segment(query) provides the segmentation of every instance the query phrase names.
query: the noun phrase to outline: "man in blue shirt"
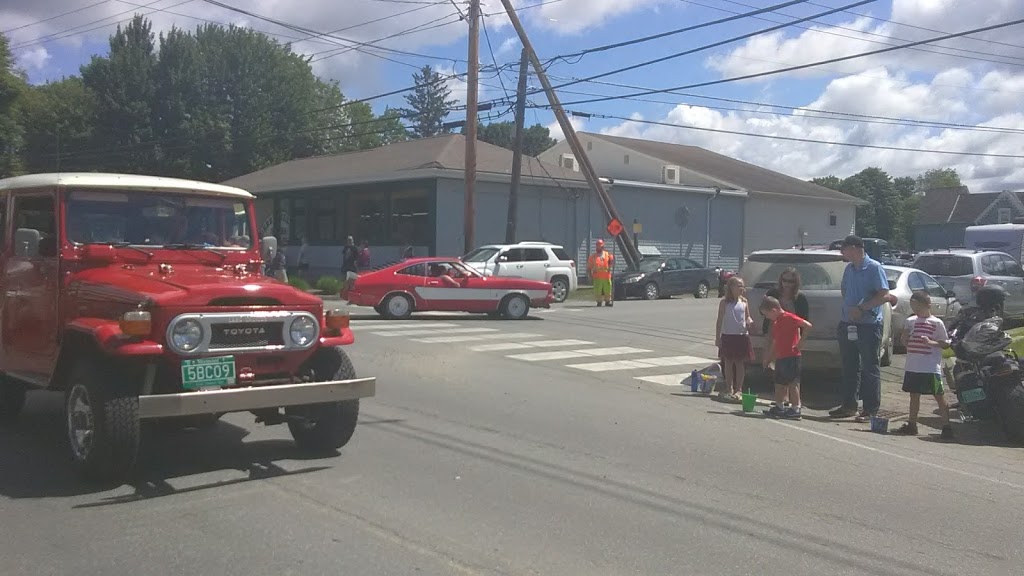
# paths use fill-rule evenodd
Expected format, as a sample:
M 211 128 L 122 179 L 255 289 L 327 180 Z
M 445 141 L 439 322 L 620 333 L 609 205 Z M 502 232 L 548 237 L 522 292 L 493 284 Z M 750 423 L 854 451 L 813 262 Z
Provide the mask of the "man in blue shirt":
M 842 281 L 843 308 L 841 321 L 838 328 L 839 346 L 842 359 L 843 405 L 829 413 L 834 418 L 847 418 L 855 415 L 858 422 L 867 422 L 879 409 L 881 392 L 879 354 L 883 332 L 883 319 L 882 306 L 889 301 L 888 281 L 883 267 L 865 253 L 863 240 L 853 234 L 842 241 L 841 253 L 848 262 Z M 863 399 L 863 408 L 858 413 L 858 398 Z

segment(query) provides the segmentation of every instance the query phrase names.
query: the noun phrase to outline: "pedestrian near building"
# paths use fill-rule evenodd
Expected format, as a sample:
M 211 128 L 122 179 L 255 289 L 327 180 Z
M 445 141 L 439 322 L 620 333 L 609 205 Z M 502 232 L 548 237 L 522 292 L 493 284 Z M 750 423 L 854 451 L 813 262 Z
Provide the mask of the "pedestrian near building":
M 588 258 L 588 274 L 592 283 L 595 297 L 598 307 L 605 303 L 608 307 L 613 307 L 612 282 L 612 271 L 614 267 L 614 256 L 604 249 L 604 243 L 603 239 L 596 240 L 595 253 Z
M 880 406 L 881 392 L 879 350 L 883 333 L 883 320 L 882 305 L 890 301 L 888 280 L 881 264 L 868 256 L 865 251 L 863 240 L 854 234 L 842 240 L 841 251 L 848 264 L 844 272 L 841 285 L 843 301 L 842 318 L 838 328 L 838 335 L 842 364 L 843 404 L 829 413 L 832 418 L 847 418 L 855 415 L 857 422 L 868 422 L 877 412 Z M 858 412 L 858 402 L 863 401 L 863 405 Z
M 371 254 L 368 241 L 364 239 L 361 244 L 358 255 L 358 267 L 361 272 L 369 269 L 371 265 Z
M 802 336 L 813 327 L 808 321 L 790 312 L 785 311 L 776 298 L 766 296 L 762 301 L 760 310 L 772 323 L 772 345 L 763 361 L 765 369 L 774 361 L 775 367 L 774 372 L 775 402 L 765 413 L 768 417 L 801 420 L 800 382 L 802 369 Z M 785 408 L 785 402 L 788 397 L 791 406 Z
M 737 401 L 741 400 L 747 362 L 752 361 L 754 357 L 749 331 L 753 324 L 747 300 L 744 295 L 745 288 L 743 280 L 738 276 L 734 276 L 727 280 L 725 297 L 720 301 L 716 330 L 716 343 L 723 366 L 724 378 L 724 388 L 718 392 L 721 399 L 730 398 Z
M 932 395 L 938 404 L 943 425 L 940 438 L 948 440 L 954 438 L 949 419 L 949 407 L 944 397 L 945 393 L 942 382 L 942 350 L 951 347 L 946 328 L 942 321 L 931 314 L 931 299 L 926 291 L 915 291 L 911 297 L 910 305 L 915 315 L 907 319 L 902 339 L 907 352 L 902 390 L 911 395 L 908 422 L 895 432 L 904 435 L 918 435 L 917 424 L 922 394 Z
M 346 237 L 346 243 L 343 248 L 342 271 L 347 289 L 350 290 L 358 276 L 358 259 L 359 255 L 352 236 Z

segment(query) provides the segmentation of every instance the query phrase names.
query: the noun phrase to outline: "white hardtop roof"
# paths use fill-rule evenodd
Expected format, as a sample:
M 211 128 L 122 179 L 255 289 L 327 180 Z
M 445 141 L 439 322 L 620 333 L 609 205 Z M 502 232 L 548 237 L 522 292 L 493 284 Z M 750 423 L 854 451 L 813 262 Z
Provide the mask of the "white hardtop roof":
M 52 187 L 114 189 L 124 191 L 136 190 L 142 192 L 169 192 L 185 194 L 211 195 L 241 198 L 252 198 L 251 194 L 243 189 L 199 181 L 151 176 L 104 173 L 47 173 L 19 176 L 0 180 L 0 190 L 8 190 Z
M 514 244 L 492 244 L 480 246 L 478 249 L 502 249 L 524 247 L 539 247 L 564 248 L 563 246 L 547 242 L 527 241 Z
M 822 254 L 837 255 L 841 257 L 841 252 L 828 250 L 814 249 L 808 249 L 802 250 L 798 248 L 796 249 L 774 249 L 754 251 L 750 255 L 778 254 L 783 255 L 816 254 Z
M 992 224 L 968 226 L 966 230 L 1005 230 L 1024 229 L 1024 224 L 1014 223 L 1004 223 L 1000 224 Z

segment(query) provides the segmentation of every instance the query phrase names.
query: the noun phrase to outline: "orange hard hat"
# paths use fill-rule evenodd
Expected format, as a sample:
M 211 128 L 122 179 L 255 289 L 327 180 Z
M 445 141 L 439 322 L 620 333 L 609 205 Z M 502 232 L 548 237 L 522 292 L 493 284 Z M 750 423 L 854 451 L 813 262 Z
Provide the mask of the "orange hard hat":
M 604 243 L 603 239 L 598 239 L 596 242 L 596 247 L 599 249 L 604 247 Z

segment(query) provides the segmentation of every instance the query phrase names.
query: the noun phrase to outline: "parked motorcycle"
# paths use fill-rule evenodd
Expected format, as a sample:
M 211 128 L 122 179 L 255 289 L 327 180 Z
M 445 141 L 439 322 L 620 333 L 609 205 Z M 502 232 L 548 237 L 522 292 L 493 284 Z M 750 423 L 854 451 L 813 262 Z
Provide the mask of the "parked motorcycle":
M 1016 353 L 1008 349 L 1013 340 L 1002 328 L 1003 322 L 1002 315 L 1005 292 L 995 287 L 984 287 L 976 295 L 976 305 L 963 310 L 959 318 L 950 326 L 950 336 L 955 359 L 953 370 L 953 381 L 962 419 L 967 420 L 998 421 L 1008 438 L 1015 443 L 1024 444 L 1024 368 Z

